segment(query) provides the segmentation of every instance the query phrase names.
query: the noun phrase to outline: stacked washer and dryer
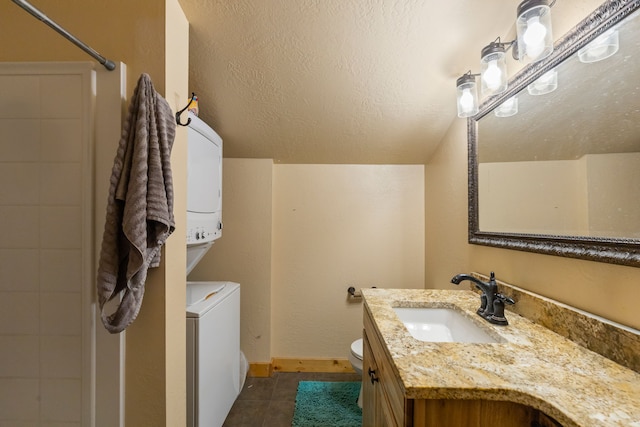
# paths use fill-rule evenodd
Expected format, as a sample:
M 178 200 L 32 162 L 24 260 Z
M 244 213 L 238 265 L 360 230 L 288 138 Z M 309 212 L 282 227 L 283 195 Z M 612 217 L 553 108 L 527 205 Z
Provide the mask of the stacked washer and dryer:
M 240 285 L 232 282 L 187 282 L 186 308 L 187 338 L 187 427 L 209 427 L 222 426 L 243 385 L 247 370 L 247 363 L 240 349 Z M 221 210 L 222 206 L 222 139 L 205 122 L 189 112 L 188 137 L 187 247 L 187 276 L 222 234 Z

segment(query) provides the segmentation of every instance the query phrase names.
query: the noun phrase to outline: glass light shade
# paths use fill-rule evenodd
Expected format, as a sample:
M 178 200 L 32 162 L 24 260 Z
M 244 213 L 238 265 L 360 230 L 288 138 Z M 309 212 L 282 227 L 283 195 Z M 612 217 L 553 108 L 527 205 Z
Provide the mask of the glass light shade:
M 553 92 L 557 88 L 558 84 L 558 74 L 556 69 L 552 69 L 544 74 L 535 81 L 527 86 L 527 90 L 530 95 L 542 95 L 547 94 Z
M 458 117 L 463 118 L 469 117 L 478 113 L 478 102 L 477 87 L 475 77 L 467 74 L 460 77 L 457 81 L 457 103 Z
M 528 61 L 533 62 L 538 61 L 550 55 L 553 51 L 553 39 L 551 17 L 549 2 L 545 0 L 524 0 L 518 7 L 518 16 L 516 24 L 518 56 L 521 61 Z
M 579 60 L 584 63 L 590 63 L 600 61 L 610 57 L 618 51 L 619 47 L 619 37 L 617 29 L 610 29 L 579 50 L 578 53 Z
M 516 95 L 504 101 L 501 105 L 494 109 L 494 115 L 497 117 L 509 117 L 514 115 L 518 113 L 518 99 Z
M 483 95 L 497 94 L 504 92 L 507 88 L 507 73 L 505 53 L 505 49 L 496 43 L 492 43 L 482 50 L 481 67 L 481 91 Z

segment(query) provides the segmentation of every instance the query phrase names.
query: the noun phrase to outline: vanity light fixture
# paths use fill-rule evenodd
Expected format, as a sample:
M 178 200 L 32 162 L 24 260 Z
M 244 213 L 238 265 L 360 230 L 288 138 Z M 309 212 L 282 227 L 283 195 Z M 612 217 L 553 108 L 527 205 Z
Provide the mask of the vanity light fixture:
M 547 94 L 553 92 L 557 88 L 558 84 L 558 74 L 555 68 L 545 73 L 536 80 L 527 86 L 527 90 L 529 94 L 534 96 Z
M 533 62 L 538 61 L 550 55 L 553 51 L 553 38 L 552 31 L 551 14 L 550 10 L 556 0 L 524 0 L 519 5 L 517 9 L 516 31 L 517 33 L 517 48 L 518 56 L 521 61 L 529 61 Z
M 503 118 L 513 116 L 518 113 L 518 99 L 516 95 L 506 100 L 500 105 L 494 109 L 494 116 Z
M 477 86 L 475 77 L 480 74 L 472 74 L 470 71 L 458 78 L 456 82 L 457 94 L 457 105 L 458 117 L 463 118 L 470 117 L 478 113 L 479 103 L 478 101 Z
M 506 63 L 506 52 L 513 47 L 512 54 L 515 60 L 539 61 L 553 53 L 553 40 L 550 10 L 557 0 L 522 0 L 517 9 L 516 31 L 517 35 L 515 40 L 505 43 L 501 42 L 499 37 L 481 50 L 481 74 L 466 73 L 456 80 L 457 94 L 457 103 L 458 117 L 463 118 L 470 117 L 478 113 L 479 104 L 475 76 L 481 75 L 481 92 L 483 96 L 499 94 L 505 91 L 508 85 L 508 79 Z M 542 77 L 528 87 L 530 94 L 539 95 L 553 91 L 557 86 L 557 74 L 554 70 L 552 75 Z M 515 113 L 505 105 L 503 114 L 514 115 L 517 111 L 517 100 L 515 100 Z M 500 117 L 509 117 L 505 115 Z
M 504 43 L 500 42 L 500 36 L 495 40 L 481 50 L 481 91 L 483 95 L 498 94 L 504 92 L 507 88 L 508 79 L 506 61 L 506 52 L 515 42 Z
M 619 42 L 618 29 L 612 28 L 596 38 L 584 47 L 578 50 L 578 56 L 580 61 L 584 63 L 591 63 L 603 60 L 612 56 L 619 50 Z

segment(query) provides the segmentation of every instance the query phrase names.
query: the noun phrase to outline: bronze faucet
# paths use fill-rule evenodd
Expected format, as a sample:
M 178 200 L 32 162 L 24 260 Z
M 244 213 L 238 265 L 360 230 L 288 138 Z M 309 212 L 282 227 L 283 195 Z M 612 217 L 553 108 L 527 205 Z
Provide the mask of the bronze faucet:
M 481 298 L 481 306 L 477 309 L 477 314 L 491 323 L 499 325 L 507 325 L 508 322 L 504 315 L 504 311 L 505 303 L 510 304 L 515 304 L 514 300 L 504 295 L 497 292 L 497 286 L 495 280 L 495 274 L 491 271 L 489 282 L 484 282 L 468 274 L 458 274 L 451 279 L 451 282 L 457 285 L 464 280 L 472 281 L 478 289 L 482 291 Z

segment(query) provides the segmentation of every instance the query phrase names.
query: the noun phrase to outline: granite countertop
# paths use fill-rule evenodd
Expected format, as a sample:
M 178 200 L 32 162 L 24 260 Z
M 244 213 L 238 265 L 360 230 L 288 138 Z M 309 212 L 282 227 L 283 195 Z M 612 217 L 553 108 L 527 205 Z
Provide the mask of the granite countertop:
M 565 426 L 625 426 L 640 427 L 640 374 L 587 349 L 548 329 L 507 310 L 508 326 L 493 325 L 479 317 L 475 312 L 479 305 L 479 297 L 475 292 L 463 290 L 384 289 L 362 289 L 365 305 L 371 313 L 377 330 L 394 362 L 395 374 L 405 390 L 405 397 L 412 399 L 478 399 L 510 401 L 531 406 L 551 416 Z M 393 311 L 393 307 L 445 307 L 458 309 L 500 342 L 487 344 L 451 343 L 429 343 L 414 339 Z

